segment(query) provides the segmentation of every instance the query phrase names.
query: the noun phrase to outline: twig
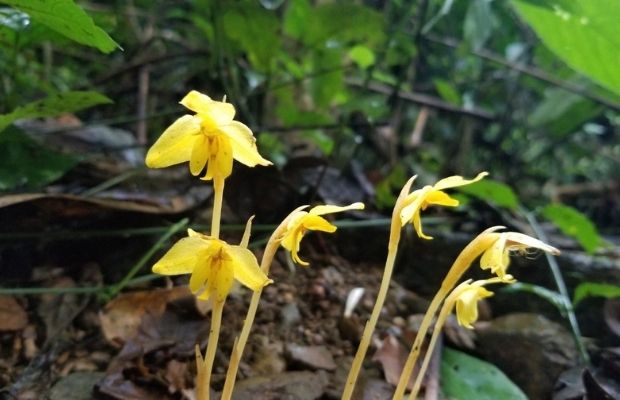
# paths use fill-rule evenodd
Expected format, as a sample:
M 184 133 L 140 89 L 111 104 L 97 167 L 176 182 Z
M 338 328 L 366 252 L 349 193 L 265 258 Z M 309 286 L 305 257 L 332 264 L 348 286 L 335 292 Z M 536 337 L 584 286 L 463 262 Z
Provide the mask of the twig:
M 529 76 L 579 95 L 583 97 L 604 105 L 615 110 L 620 111 L 620 104 L 591 92 L 585 88 L 557 78 L 550 74 L 542 70 L 535 67 L 519 63 L 514 63 L 486 50 L 482 49 L 480 50 L 471 50 L 470 53 L 478 57 L 520 72 Z M 446 38 L 440 38 L 434 35 L 423 35 L 424 39 L 434 43 L 440 44 L 452 48 L 459 48 L 460 44 L 457 40 Z
M 488 121 L 492 121 L 496 118 L 494 114 L 480 109 L 468 109 L 452 105 L 436 97 L 418 93 L 400 90 L 396 95 L 400 98 L 415 103 L 448 112 L 460 114 Z M 392 95 L 393 88 L 384 84 L 374 82 L 367 85 L 368 90 L 388 95 Z M 346 81 L 349 85 L 357 87 L 364 88 L 364 83 L 358 80 L 352 79 L 347 79 Z

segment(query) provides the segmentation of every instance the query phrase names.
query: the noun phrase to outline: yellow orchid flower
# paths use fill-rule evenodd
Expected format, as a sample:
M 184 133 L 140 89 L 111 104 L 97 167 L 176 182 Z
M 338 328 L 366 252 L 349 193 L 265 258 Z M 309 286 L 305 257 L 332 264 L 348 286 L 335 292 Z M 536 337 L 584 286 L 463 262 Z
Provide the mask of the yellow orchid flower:
M 456 312 L 457 320 L 460 325 L 469 329 L 473 329 L 472 324 L 478 320 L 478 301 L 485 298 L 491 297 L 494 293 L 486 289 L 484 285 L 495 283 L 514 283 L 515 281 L 511 275 L 506 275 L 502 278 L 493 278 L 475 281 L 474 282 L 470 279 L 462 283 L 456 287 L 446 301 L 447 304 L 454 302 L 456 306 Z
M 169 126 L 149 150 L 146 157 L 146 165 L 151 168 L 161 168 L 189 161 L 190 172 L 196 177 L 207 165 L 207 172 L 202 179 L 210 180 L 216 177 L 224 179 L 230 175 L 232 170 L 233 159 L 251 167 L 258 165 L 271 166 L 271 162 L 263 158 L 258 152 L 255 139 L 251 130 L 243 123 L 233 120 L 235 113 L 235 108 L 229 103 L 216 101 L 197 91 L 191 91 L 182 99 L 180 103 L 197 114 L 193 115 L 184 115 Z
M 474 179 L 468 180 L 460 176 L 453 176 L 442 179 L 432 186 L 428 185 L 409 194 L 403 204 L 404 204 L 400 212 L 401 225 L 403 226 L 411 221 L 419 237 L 426 239 L 432 239 L 432 237 L 425 235 L 422 230 L 420 212 L 432 205 L 439 205 L 453 207 L 458 206 L 459 202 L 444 192 L 444 190 L 473 183 L 478 181 L 488 175 L 488 172 L 480 172 Z
M 223 241 L 188 229 L 188 237 L 180 239 L 152 268 L 153 272 L 162 275 L 170 275 L 191 274 L 189 285 L 191 291 L 201 299 L 206 300 L 214 293 L 217 301 L 223 302 L 230 291 L 234 279 L 254 291 L 258 290 L 273 282 L 261 270 L 253 253 L 243 246 L 230 245 Z
M 320 215 L 347 211 L 348 210 L 360 210 L 364 209 L 364 203 L 357 202 L 347 206 L 323 205 L 317 206 L 308 211 L 302 211 L 306 207 L 299 208 L 289 215 L 287 227 L 281 238 L 281 245 L 286 249 L 290 251 L 293 261 L 306 267 L 309 263 L 302 260 L 298 255 L 301 240 L 308 230 L 321 231 L 331 233 L 335 232 L 337 227 L 330 223 Z
M 552 254 L 556 255 L 560 254 L 559 250 L 539 240 L 518 232 L 502 232 L 494 234 L 498 237 L 482 254 L 480 261 L 480 265 L 482 269 L 489 269 L 500 278 L 507 276 L 506 274 L 510 261 L 510 252 L 526 252 L 528 248 L 532 248 L 539 249 Z M 501 228 L 500 227 L 488 229 L 487 232 Z

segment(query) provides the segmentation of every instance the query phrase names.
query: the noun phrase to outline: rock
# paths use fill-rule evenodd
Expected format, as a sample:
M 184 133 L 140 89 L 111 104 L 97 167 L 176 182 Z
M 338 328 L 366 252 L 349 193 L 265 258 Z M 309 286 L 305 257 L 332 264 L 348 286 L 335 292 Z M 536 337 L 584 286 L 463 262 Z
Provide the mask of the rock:
M 287 354 L 291 361 L 292 362 L 314 369 L 334 370 L 336 367 L 332 354 L 325 346 L 301 346 L 292 344 L 287 346 Z
M 102 379 L 105 373 L 99 372 L 74 372 L 59 380 L 52 388 L 49 394 L 49 400 L 88 400 L 93 398 L 93 389 L 96 383 Z
M 314 372 L 306 371 L 293 371 L 267 376 L 250 378 L 239 382 L 235 385 L 235 391 L 233 395 L 233 400 L 314 400 L 320 398 L 324 395 L 325 389 L 328 382 L 327 374 L 323 371 Z
M 480 324 L 476 330 L 478 337 L 478 350 L 484 358 L 498 367 L 509 376 L 531 399 L 538 399 L 549 398 L 552 392 L 554 383 L 563 371 L 571 368 L 577 364 L 577 353 L 573 339 L 566 329 L 560 325 L 536 314 L 520 313 L 514 313 L 498 318 L 486 324 Z
M 280 309 L 280 313 L 281 323 L 285 328 L 289 328 L 294 325 L 298 323 L 301 319 L 301 314 L 298 307 L 296 303 L 289 303 L 284 306 Z

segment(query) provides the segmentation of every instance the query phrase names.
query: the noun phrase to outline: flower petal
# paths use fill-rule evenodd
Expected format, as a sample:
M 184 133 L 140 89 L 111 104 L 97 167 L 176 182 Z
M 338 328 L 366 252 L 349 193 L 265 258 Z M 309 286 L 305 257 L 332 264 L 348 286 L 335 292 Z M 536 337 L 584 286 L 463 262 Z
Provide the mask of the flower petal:
M 175 275 L 193 273 L 198 260 L 204 252 L 208 252 L 211 246 L 210 243 L 197 237 L 188 237 L 180 239 L 152 268 L 154 273 L 165 275 Z
M 230 255 L 232 259 L 232 269 L 234 274 L 234 278 L 241 282 L 244 285 L 254 291 L 258 290 L 272 282 L 261 270 L 254 254 L 249 250 L 240 246 L 229 246 L 225 249 Z
M 506 232 L 507 248 L 515 247 L 519 247 L 536 248 L 552 254 L 556 255 L 560 254 L 560 251 L 554 247 L 547 244 L 539 240 L 524 234 L 516 232 Z
M 412 220 L 413 225 L 418 237 L 429 240 L 432 240 L 433 238 L 423 233 L 422 229 L 420 212 L 418 211 L 413 215 Z
M 364 204 L 360 202 L 356 202 L 351 204 L 347 206 L 323 205 L 316 206 L 312 208 L 309 212 L 309 214 L 316 215 L 321 215 L 333 213 L 342 212 L 350 210 L 364 210 Z
M 247 248 L 248 246 L 251 234 L 252 222 L 255 217 L 253 214 L 247 221 L 243 235 L 239 245 L 242 247 Z
M 195 140 L 194 134 L 200 131 L 200 120 L 190 115 L 186 115 L 176 120 L 171 126 L 169 126 L 149 150 L 146 157 L 146 165 L 150 168 L 160 168 L 188 161 L 190 158 Z
M 189 287 L 192 293 L 196 295 L 200 295 L 202 290 L 204 289 L 208 279 L 211 272 L 211 267 L 212 257 L 208 256 L 198 261 L 191 275 L 189 282 Z
M 179 103 L 200 115 L 204 120 L 205 116 L 209 121 L 204 121 L 208 124 L 211 123 L 217 125 L 226 124 L 233 120 L 235 114 L 235 110 L 232 104 L 213 100 L 208 96 L 197 91 L 193 90 L 186 95 Z
M 429 205 L 439 205 L 444 206 L 455 207 L 459 205 L 459 201 L 451 197 L 446 193 L 442 191 L 438 190 L 432 190 L 426 195 L 425 202 Z
M 193 146 L 189 164 L 190 172 L 195 176 L 199 175 L 204 168 L 206 164 L 209 157 L 209 141 L 206 136 L 202 135 L 197 136 Z
M 233 163 L 233 158 L 230 140 L 224 136 L 217 136 L 211 143 L 212 147 L 210 150 L 210 156 L 208 163 L 206 175 L 201 179 L 206 180 L 210 180 L 217 176 L 223 179 L 227 178 L 232 173 Z
M 426 197 L 427 193 L 433 188 L 430 186 L 425 186 L 424 188 L 416 190 L 408 195 L 403 202 L 404 206 L 402 208 L 400 212 L 401 226 L 405 225 L 409 222 L 411 222 L 415 214 L 419 212 Z
M 330 223 L 322 217 L 317 215 L 307 214 L 302 219 L 301 223 L 304 228 L 309 230 L 320 231 L 331 233 L 335 232 L 337 228 L 336 226 Z
M 221 302 L 225 300 L 231 289 L 233 285 L 235 264 L 232 260 L 226 259 L 220 259 L 217 271 L 213 276 L 213 280 L 209 290 L 216 293 L 216 300 Z
M 478 301 L 484 298 L 492 296 L 494 294 L 483 287 L 473 284 L 467 286 L 458 296 L 456 300 L 456 311 L 458 323 L 463 326 L 470 329 L 473 328 L 472 323 L 478 320 Z
M 504 276 L 509 265 L 510 260 L 508 252 L 506 250 L 506 233 L 500 233 L 498 238 L 482 255 L 480 261 L 480 267 L 483 269 L 490 269 L 492 273 L 495 273 L 499 276 Z
M 257 165 L 267 166 L 272 164 L 271 162 L 263 158 L 258 152 L 256 144 L 256 140 L 251 130 L 243 123 L 236 121 L 232 121 L 228 123 L 217 127 L 230 138 L 232 147 L 233 155 L 236 160 L 248 166 L 253 167 Z
M 481 172 L 474 178 L 470 180 L 465 179 L 461 176 L 453 176 L 445 178 L 437 182 L 433 187 L 433 188 L 437 190 L 441 190 L 455 187 L 467 185 L 480 180 L 489 174 L 487 172 Z

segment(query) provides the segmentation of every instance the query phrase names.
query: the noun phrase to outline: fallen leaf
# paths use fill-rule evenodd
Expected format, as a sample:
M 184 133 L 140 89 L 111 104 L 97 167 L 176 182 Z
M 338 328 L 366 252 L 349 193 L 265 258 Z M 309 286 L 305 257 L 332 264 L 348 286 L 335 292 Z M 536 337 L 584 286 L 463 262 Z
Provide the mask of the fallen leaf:
M 287 354 L 293 363 L 301 364 L 312 369 L 334 370 L 337 367 L 329 350 L 324 346 L 303 346 L 292 344 L 287 346 Z
M 28 323 L 28 318 L 26 313 L 22 306 L 11 296 L 0 295 L 0 331 L 16 331 L 24 329 Z
M 133 292 L 120 295 L 106 305 L 106 306 L 99 316 L 102 331 L 107 341 L 112 344 L 117 346 L 136 336 L 138 329 L 145 315 L 157 316 L 161 316 L 164 312 L 168 303 L 175 300 L 192 295 L 188 288 L 184 286 L 167 289 L 160 289 L 145 291 Z
M 386 381 L 393 385 L 397 385 L 405 363 L 408 353 L 406 349 L 401 345 L 396 337 L 390 334 L 388 334 L 383 340 L 379 348 L 373 357 L 373 361 L 378 361 L 382 366 Z M 412 387 L 413 382 L 411 380 L 408 388 Z

